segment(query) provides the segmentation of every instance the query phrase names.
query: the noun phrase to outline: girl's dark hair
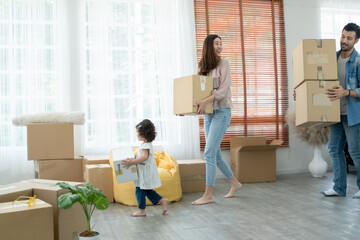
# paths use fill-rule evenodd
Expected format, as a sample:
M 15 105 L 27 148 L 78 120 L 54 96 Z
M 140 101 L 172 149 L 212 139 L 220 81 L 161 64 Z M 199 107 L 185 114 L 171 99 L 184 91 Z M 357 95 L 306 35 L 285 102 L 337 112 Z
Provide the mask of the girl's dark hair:
M 157 133 L 156 132 L 154 124 L 148 119 L 145 119 L 136 125 L 136 129 L 138 129 L 139 135 L 145 138 L 146 142 L 152 142 L 155 138 Z
M 202 52 L 202 56 L 200 61 L 198 65 L 199 70 L 198 74 L 201 75 L 207 75 L 212 69 L 216 68 L 221 58 L 217 56 L 215 52 L 214 45 L 214 41 L 217 37 L 221 39 L 221 37 L 215 34 L 209 34 L 204 41 Z

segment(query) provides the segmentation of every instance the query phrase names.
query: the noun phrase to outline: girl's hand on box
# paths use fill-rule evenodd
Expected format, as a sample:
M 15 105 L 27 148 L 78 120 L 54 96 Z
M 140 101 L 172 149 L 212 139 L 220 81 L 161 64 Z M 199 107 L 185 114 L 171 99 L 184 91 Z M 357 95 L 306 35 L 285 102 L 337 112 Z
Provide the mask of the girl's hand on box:
M 132 161 L 134 159 L 129 158 L 125 159 L 127 160 L 122 160 L 121 165 L 123 165 L 127 170 L 132 164 L 133 166 Z

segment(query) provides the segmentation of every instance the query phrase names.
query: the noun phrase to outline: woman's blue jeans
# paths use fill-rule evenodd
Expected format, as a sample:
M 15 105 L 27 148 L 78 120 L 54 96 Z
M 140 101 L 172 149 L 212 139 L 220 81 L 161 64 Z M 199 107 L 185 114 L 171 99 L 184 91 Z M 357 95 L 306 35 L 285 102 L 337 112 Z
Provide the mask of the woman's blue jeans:
M 234 176 L 231 170 L 228 165 L 224 160 L 221 154 L 220 144 L 229 126 L 231 118 L 231 109 L 229 108 L 214 110 L 213 114 L 206 114 L 204 119 L 205 131 L 206 144 L 205 149 L 204 156 L 206 163 L 206 186 L 215 186 L 216 170 L 216 165 L 224 175 L 226 179 L 228 179 Z
M 330 132 L 328 146 L 329 151 L 331 159 L 333 171 L 334 176 L 333 179 L 334 184 L 333 189 L 340 194 L 345 196 L 347 187 L 347 175 L 346 162 L 344 154 L 344 149 L 346 141 L 348 142 L 348 150 L 353 160 L 354 164 L 357 174 L 357 185 L 360 190 L 360 124 L 352 126 L 348 126 L 347 115 L 341 115 L 341 122 L 335 124 L 330 126 Z

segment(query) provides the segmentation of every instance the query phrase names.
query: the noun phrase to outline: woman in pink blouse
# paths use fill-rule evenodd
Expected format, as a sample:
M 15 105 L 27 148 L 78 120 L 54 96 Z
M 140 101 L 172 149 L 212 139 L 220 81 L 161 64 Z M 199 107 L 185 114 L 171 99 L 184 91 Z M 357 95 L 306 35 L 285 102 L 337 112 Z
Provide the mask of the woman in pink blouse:
M 230 192 L 223 197 L 227 198 L 231 198 L 237 190 L 241 188 L 242 184 L 235 178 L 227 163 L 224 160 L 221 154 L 220 144 L 230 123 L 231 117 L 231 110 L 232 106 L 231 93 L 232 80 L 230 74 L 230 65 L 227 59 L 221 58 L 222 46 L 222 40 L 218 35 L 212 34 L 205 39 L 203 47 L 202 56 L 198 66 L 198 74 L 213 77 L 213 88 L 212 95 L 196 103 L 195 106 L 198 106 L 197 114 L 204 114 L 206 105 L 210 102 L 213 102 L 213 108 L 214 110 L 212 114 L 206 114 L 204 119 L 206 143 L 204 155 L 206 163 L 206 189 L 204 195 L 200 198 L 191 203 L 194 205 L 200 205 L 214 202 L 213 193 L 213 188 L 215 184 L 216 172 L 216 167 L 218 167 L 228 181 L 230 182 L 231 186 Z

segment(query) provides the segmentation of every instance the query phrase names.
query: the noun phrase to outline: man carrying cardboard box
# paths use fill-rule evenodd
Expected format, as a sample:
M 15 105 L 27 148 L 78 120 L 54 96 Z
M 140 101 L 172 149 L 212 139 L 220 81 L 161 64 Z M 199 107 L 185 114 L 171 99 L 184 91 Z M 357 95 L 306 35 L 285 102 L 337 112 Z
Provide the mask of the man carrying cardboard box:
M 332 101 L 340 99 L 340 104 L 341 122 L 335 124 L 330 126 L 330 132 L 328 146 L 330 154 L 334 176 L 333 180 L 334 185 L 331 189 L 321 192 L 326 196 L 346 196 L 347 181 L 346 176 L 347 173 L 344 152 L 345 143 L 348 142 L 349 152 L 353 159 L 357 174 L 357 186 L 360 189 L 360 97 L 360 54 L 354 49 L 354 45 L 359 41 L 360 33 L 360 27 L 354 23 L 349 23 L 343 28 L 340 40 L 341 50 L 337 52 L 337 59 L 338 77 L 340 86 L 335 86 L 331 89 L 327 89 L 326 93 Z M 360 198 L 360 190 L 352 198 Z

